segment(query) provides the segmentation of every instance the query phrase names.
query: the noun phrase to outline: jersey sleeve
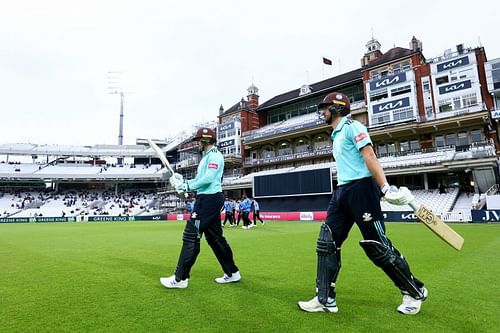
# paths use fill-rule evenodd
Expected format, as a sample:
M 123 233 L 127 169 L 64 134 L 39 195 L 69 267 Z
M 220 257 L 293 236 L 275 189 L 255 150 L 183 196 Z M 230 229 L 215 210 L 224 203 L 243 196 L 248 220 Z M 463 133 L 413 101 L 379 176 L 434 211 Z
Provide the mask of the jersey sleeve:
M 352 139 L 357 149 L 360 150 L 364 147 L 369 144 L 372 145 L 372 142 L 367 129 L 364 125 L 357 121 L 354 121 L 350 126 L 351 131 Z

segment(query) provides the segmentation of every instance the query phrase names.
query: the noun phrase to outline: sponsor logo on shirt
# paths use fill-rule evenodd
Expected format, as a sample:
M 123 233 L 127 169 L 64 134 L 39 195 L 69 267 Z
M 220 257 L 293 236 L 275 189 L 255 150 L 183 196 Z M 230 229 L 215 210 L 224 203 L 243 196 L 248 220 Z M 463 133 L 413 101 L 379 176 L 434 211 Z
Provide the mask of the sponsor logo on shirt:
M 209 163 L 208 166 L 209 169 L 218 169 L 218 164 L 216 163 Z
M 361 133 L 354 138 L 356 143 L 360 142 L 361 141 L 367 137 L 367 134 L 365 133 Z

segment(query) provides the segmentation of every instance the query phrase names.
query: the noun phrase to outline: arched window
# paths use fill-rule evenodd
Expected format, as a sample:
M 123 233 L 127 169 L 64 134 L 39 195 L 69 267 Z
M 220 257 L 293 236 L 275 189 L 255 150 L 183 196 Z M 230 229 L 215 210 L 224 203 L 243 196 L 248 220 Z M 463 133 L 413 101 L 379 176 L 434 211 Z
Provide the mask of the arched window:
M 290 143 L 286 141 L 281 141 L 283 142 L 279 142 L 278 147 L 278 156 L 292 155 L 292 151 Z
M 301 153 L 309 151 L 309 141 L 306 137 L 302 137 L 297 139 L 296 139 L 294 143 L 294 149 L 295 153 Z
M 315 136 L 313 140 L 314 149 L 322 149 L 331 147 L 331 143 L 329 138 L 327 135 L 323 134 L 318 134 L 320 135 Z
M 261 158 L 263 158 L 263 159 L 275 157 L 275 152 L 273 147 L 269 145 L 267 145 L 263 147 L 261 151 Z

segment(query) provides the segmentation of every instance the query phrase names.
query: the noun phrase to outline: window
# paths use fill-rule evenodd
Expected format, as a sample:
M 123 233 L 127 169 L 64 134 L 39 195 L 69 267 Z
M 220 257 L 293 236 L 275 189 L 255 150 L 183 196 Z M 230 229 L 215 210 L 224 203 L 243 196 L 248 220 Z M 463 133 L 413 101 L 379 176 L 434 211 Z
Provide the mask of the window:
M 438 101 L 439 107 L 439 112 L 446 112 L 451 111 L 453 110 L 452 106 L 452 102 L 451 99 L 446 99 L 448 100 L 444 100 Z
M 403 152 L 410 150 L 409 149 L 409 145 L 408 141 L 404 141 L 400 142 L 400 151 Z
M 389 143 L 388 142 L 387 147 L 388 154 L 394 154 L 396 151 L 396 147 L 395 143 Z
M 492 78 L 494 83 L 496 83 L 500 82 L 500 62 L 497 63 L 493 64 L 492 65 Z
M 290 145 L 288 142 L 280 142 L 278 148 L 278 156 L 281 156 L 290 155 L 292 152 Z
M 463 108 L 471 106 L 476 105 L 478 104 L 477 100 L 476 95 L 475 93 L 471 94 L 465 95 L 461 98 L 463 99 Z
M 411 87 L 410 85 L 406 85 L 408 86 L 399 87 L 392 90 L 391 91 L 391 96 L 395 96 L 411 92 Z
M 387 88 L 382 88 L 384 89 L 373 90 L 375 91 L 370 92 L 370 101 L 374 101 L 379 100 L 383 98 L 387 98 L 388 96 L 388 92 Z
M 411 69 L 411 64 L 409 60 L 408 60 L 402 63 L 402 65 L 403 71 L 407 71 Z
M 372 119 L 371 124 L 374 125 L 386 123 L 390 121 L 390 112 L 385 112 L 383 113 L 379 113 L 372 116 L 371 121 Z
M 450 82 L 449 81 L 449 80 L 448 76 L 444 76 L 442 77 L 436 78 L 436 84 L 438 85 L 442 84 Z
M 387 146 L 384 144 L 379 144 L 378 147 L 378 155 L 381 156 L 387 155 Z
M 423 84 L 423 91 L 425 92 L 429 92 L 430 90 L 430 82 L 426 80 L 427 81 L 423 81 L 422 86 Z
M 410 150 L 416 150 L 420 149 L 420 145 L 418 140 L 416 139 L 414 139 L 410 141 Z
M 482 140 L 481 130 L 477 129 L 473 129 L 472 131 L 471 129 L 471 142 L 481 142 Z
M 446 139 L 447 145 L 452 146 L 456 146 L 457 144 L 457 137 L 456 133 L 448 133 L 450 134 L 446 134 Z
M 445 146 L 445 140 L 443 135 L 436 135 L 435 138 L 435 147 L 441 147 Z
M 453 109 L 456 110 L 461 108 L 461 98 L 459 97 L 454 97 L 453 100 Z
M 394 111 L 393 112 L 393 120 L 396 121 L 404 120 L 413 118 L 413 108 L 411 107 L 407 107 Z
M 299 139 L 295 141 L 295 153 L 300 153 L 309 151 L 308 150 L 309 146 L 307 138 L 299 138 Z
M 325 135 L 319 135 L 314 138 L 314 149 L 321 149 L 325 148 L 330 147 L 330 145 L 329 138 Z
M 466 132 L 459 132 L 458 135 L 458 145 L 460 146 L 464 146 L 469 144 L 467 134 Z
M 261 157 L 264 158 L 270 158 L 275 157 L 275 153 L 273 148 L 270 146 L 265 146 L 262 150 Z

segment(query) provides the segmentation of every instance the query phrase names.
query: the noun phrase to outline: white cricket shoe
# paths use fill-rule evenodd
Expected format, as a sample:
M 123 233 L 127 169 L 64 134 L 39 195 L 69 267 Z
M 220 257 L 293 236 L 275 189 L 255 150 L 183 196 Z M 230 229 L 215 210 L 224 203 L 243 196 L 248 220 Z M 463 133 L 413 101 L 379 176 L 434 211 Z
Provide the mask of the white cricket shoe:
M 424 287 L 422 287 L 423 298 L 421 299 L 416 299 L 411 296 L 405 292 L 403 293 L 403 297 L 402 304 L 398 306 L 397 311 L 402 314 L 410 315 L 414 315 L 418 313 L 419 313 L 421 306 L 422 302 L 425 301 L 428 295 L 428 290 Z
M 169 277 L 162 277 L 160 278 L 160 282 L 164 287 L 169 288 L 180 288 L 182 289 L 187 288 L 189 279 L 182 280 L 180 281 L 176 281 L 175 276 L 176 275 L 173 275 Z
M 338 308 L 336 304 L 336 300 L 332 298 L 329 297 L 326 305 L 320 303 L 317 296 L 314 297 L 314 298 L 309 301 L 299 301 L 298 304 L 299 308 L 304 311 L 309 312 L 325 312 L 336 313 L 338 312 Z
M 239 271 L 233 273 L 231 277 L 230 277 L 226 274 L 225 273 L 222 277 L 214 279 L 216 280 L 214 281 L 221 284 L 228 283 L 237 282 L 241 280 L 241 276 Z

